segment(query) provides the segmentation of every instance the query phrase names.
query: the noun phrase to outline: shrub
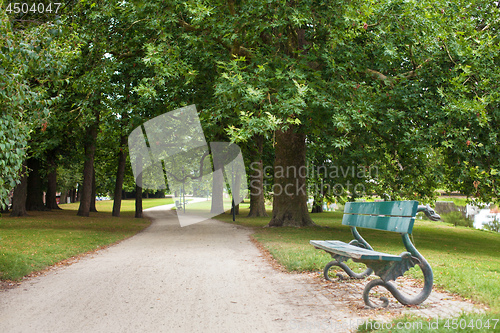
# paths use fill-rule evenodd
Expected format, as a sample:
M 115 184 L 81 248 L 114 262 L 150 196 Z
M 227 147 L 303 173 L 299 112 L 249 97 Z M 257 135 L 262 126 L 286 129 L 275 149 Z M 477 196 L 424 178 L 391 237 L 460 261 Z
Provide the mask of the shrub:
M 483 226 L 488 230 L 498 232 L 500 232 L 500 221 L 499 221 L 495 219 L 493 221 L 486 224 Z
M 461 212 L 459 211 L 455 211 L 449 213 L 441 214 L 441 220 L 444 222 L 450 223 L 454 225 L 454 226 L 458 226 L 473 227 L 473 221 L 463 216 Z

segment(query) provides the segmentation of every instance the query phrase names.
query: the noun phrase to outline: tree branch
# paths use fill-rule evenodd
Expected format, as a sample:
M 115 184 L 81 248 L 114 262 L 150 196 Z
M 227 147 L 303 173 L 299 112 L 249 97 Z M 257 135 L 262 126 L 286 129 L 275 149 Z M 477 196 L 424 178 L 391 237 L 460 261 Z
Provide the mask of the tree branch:
M 392 87 L 393 86 L 395 81 L 399 78 L 403 78 L 408 79 L 415 77 L 417 74 L 417 70 L 421 68 L 424 64 L 430 61 L 432 59 L 428 58 L 430 59 L 427 59 L 421 64 L 415 67 L 414 70 L 394 76 L 387 76 L 378 71 L 370 69 L 369 68 L 365 70 L 366 73 L 381 81 L 386 82 Z M 413 60 L 412 63 L 414 63 Z
M 457 65 L 457 64 L 452 57 L 446 44 L 443 41 L 443 45 L 446 51 L 449 58 L 453 63 L 453 64 Z
M 127 28 L 124 30 L 122 34 L 129 30 L 134 25 L 137 23 L 139 23 L 139 22 L 147 20 L 147 18 L 143 19 L 141 19 L 134 22 Z
M 111 54 L 117 59 L 124 59 L 131 58 L 137 56 L 138 56 L 144 53 L 143 49 L 136 49 L 138 50 L 126 52 L 121 54 L 119 54 L 116 52 L 108 52 Z
M 370 69 L 366 69 L 365 72 L 375 78 L 391 86 L 392 88 L 394 85 L 394 79 L 393 77 L 389 77 L 385 75 L 380 72 Z
M 178 21 L 178 22 L 185 30 L 190 31 L 200 31 L 203 29 L 196 28 L 191 25 L 180 18 Z

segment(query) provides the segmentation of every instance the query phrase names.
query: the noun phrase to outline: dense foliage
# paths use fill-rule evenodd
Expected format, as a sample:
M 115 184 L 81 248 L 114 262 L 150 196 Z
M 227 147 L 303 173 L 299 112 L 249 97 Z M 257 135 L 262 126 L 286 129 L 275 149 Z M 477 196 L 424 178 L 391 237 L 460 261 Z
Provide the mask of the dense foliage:
M 90 183 L 95 168 L 97 193 L 117 195 L 123 187 L 132 190 L 134 186 L 127 160 L 126 138 L 132 129 L 160 114 L 185 105 L 197 104 L 208 141 L 235 141 L 247 155 L 247 166 L 256 161 L 281 167 L 305 165 L 311 170 L 330 170 L 326 172 L 309 172 L 307 179 L 309 194 L 319 202 L 325 198 L 349 200 L 364 194 L 377 194 L 390 199 L 415 198 L 423 202 L 432 200 L 438 189 L 457 191 L 477 200 L 488 202 L 497 200 L 500 165 L 497 127 L 500 120 L 498 84 L 499 80 L 499 9 L 497 3 L 483 0 L 465 1 L 342 0 L 330 1 L 115 1 L 69 1 L 59 15 L 40 16 L 30 24 L 2 10 L 0 61 L 1 109 L 0 129 L 1 197 L 3 201 L 20 176 L 19 170 L 30 146 L 29 155 L 59 165 L 66 187 Z M 293 142 L 297 155 L 306 154 L 303 162 L 291 165 L 285 153 Z M 273 191 L 273 185 L 292 186 L 293 179 L 280 180 L 275 176 L 265 190 Z M 302 219 L 306 213 L 290 211 L 291 219 Z M 70 178 L 66 169 L 87 175 Z M 275 199 L 275 210 L 289 210 Z
M 18 25 L 14 28 L 6 11 L 2 9 L 0 16 L 0 161 L 0 205 L 5 204 L 9 193 L 19 180 L 22 163 L 26 155 L 29 141 L 34 131 L 45 131 L 51 114 L 51 110 L 61 97 L 60 93 L 54 90 L 60 87 L 60 82 L 66 79 L 62 74 L 67 64 L 74 56 L 77 51 L 73 44 L 75 36 L 70 34 L 64 36 L 59 23 L 54 21 L 34 24 Z

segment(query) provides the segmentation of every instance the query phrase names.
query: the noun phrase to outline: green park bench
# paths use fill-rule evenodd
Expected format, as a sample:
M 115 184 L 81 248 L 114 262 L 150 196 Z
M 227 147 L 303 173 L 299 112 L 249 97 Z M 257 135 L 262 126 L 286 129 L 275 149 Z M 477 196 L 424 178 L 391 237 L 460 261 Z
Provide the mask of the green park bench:
M 378 307 L 369 300 L 369 291 L 376 286 L 383 286 L 401 303 L 405 305 L 417 305 L 425 301 L 431 292 L 433 283 L 433 272 L 427 261 L 417 250 L 409 238 L 412 232 L 416 214 L 421 211 L 432 220 L 439 220 L 440 216 L 433 211 L 429 206 L 418 205 L 418 201 L 389 201 L 387 202 L 348 202 L 345 206 L 342 224 L 350 227 L 355 239 L 348 243 L 336 240 L 311 240 L 310 244 L 316 248 L 328 252 L 334 259 L 325 266 L 324 275 L 326 279 L 330 281 L 329 272 L 330 268 L 334 266 L 340 267 L 352 278 L 361 279 L 365 278 L 374 272 L 380 278 L 371 281 L 367 284 L 363 292 L 363 298 L 366 305 L 372 307 Z M 407 251 L 397 255 L 389 254 L 375 251 L 360 235 L 357 228 L 365 228 L 397 233 L 401 234 L 403 243 Z M 408 297 L 402 294 L 390 280 L 394 281 L 415 265 L 420 267 L 424 276 L 424 286 L 422 291 L 414 297 Z M 344 262 L 350 259 L 364 264 L 368 267 L 363 273 L 354 273 Z M 387 307 L 390 301 L 385 297 L 379 297 L 383 302 L 382 306 Z M 342 274 L 337 273 L 338 278 L 343 279 Z

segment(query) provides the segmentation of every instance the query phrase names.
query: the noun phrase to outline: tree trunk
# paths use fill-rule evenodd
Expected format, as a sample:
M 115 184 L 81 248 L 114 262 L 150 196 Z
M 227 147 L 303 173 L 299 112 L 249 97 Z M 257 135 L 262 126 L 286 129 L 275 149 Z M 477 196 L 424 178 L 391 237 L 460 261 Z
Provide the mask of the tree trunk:
M 224 212 L 223 197 L 224 178 L 223 165 L 217 159 L 213 159 L 214 168 L 215 172 L 213 173 L 212 190 L 211 213 L 220 214 Z
M 17 184 L 14 190 L 12 202 L 12 211 L 10 215 L 11 217 L 27 216 L 26 206 L 27 190 L 27 164 L 24 160 L 22 167 L 22 176 L 19 184 Z
M 239 215 L 239 204 L 241 200 L 240 196 L 241 182 L 241 176 L 238 172 L 236 179 L 235 177 L 233 186 L 232 195 L 232 200 L 233 198 L 235 204 L 234 209 L 234 215 Z M 231 208 L 231 215 L 233 212 L 233 208 Z
M 98 212 L 96 208 L 96 181 L 95 172 L 95 168 L 93 168 L 92 187 L 92 191 L 90 205 L 90 212 Z
M 254 137 L 254 141 L 256 146 L 256 149 L 254 157 L 255 162 L 251 163 L 250 168 L 252 170 L 250 174 L 250 209 L 248 217 L 264 217 L 268 216 L 265 207 L 264 186 L 263 163 L 262 159 L 263 145 L 264 137 L 259 135 Z
M 79 193 L 80 203 L 77 215 L 82 216 L 89 217 L 92 192 L 93 164 L 94 156 L 92 147 L 85 146 L 86 155 L 86 159 L 84 163 L 83 178 L 83 182 L 81 186 L 80 185 L 81 190 Z
M 306 164 L 306 135 L 302 133 L 297 133 L 292 125 L 287 131 L 276 131 L 276 146 L 274 172 L 273 217 L 267 226 L 274 227 L 290 226 L 295 227 L 310 226 L 315 224 L 310 217 L 307 206 L 307 200 L 306 177 L 307 173 Z
M 99 122 L 99 112 L 95 110 L 95 121 L 91 126 L 87 128 L 86 135 L 87 140 L 84 144 L 85 157 L 86 157 L 84 164 L 83 177 L 83 183 L 81 184 L 80 203 L 77 215 L 82 216 L 88 217 L 90 212 L 92 193 L 94 170 L 94 159 L 96 147 L 96 141 Z
M 57 201 L 57 167 L 55 151 L 50 151 L 47 156 L 48 157 L 47 180 L 47 188 L 46 201 L 45 205 L 47 209 L 62 209 L 58 206 Z M 61 193 L 60 203 L 66 203 L 66 197 L 62 197 L 63 193 Z
M 63 193 L 61 193 L 60 202 L 60 204 L 71 203 L 71 190 L 69 190 Z M 67 198 L 70 198 L 69 202 L 68 202 Z
M 136 186 L 135 208 L 135 218 L 142 218 L 143 216 L 142 197 L 142 188 L 137 185 Z
M 313 205 L 312 208 L 311 213 L 322 213 L 323 211 L 323 198 L 321 197 L 318 198 L 314 197 Z
M 141 171 L 137 177 L 136 179 L 135 196 L 135 218 L 142 218 L 143 216 L 142 195 L 142 189 L 143 188 L 136 184 L 144 185 L 142 183 L 143 176 L 142 175 L 143 170 L 142 161 L 142 156 L 139 156 L 136 161 L 137 169 Z
M 118 160 L 118 166 L 116 175 L 116 179 L 114 193 L 114 198 L 112 216 L 120 217 L 120 212 L 122 196 L 122 191 L 124 179 L 125 170 L 126 162 L 126 158 L 125 147 L 127 143 L 127 136 L 123 135 L 120 138 L 120 150 Z
M 43 201 L 43 197 L 42 182 L 40 174 L 40 161 L 34 157 L 28 159 L 27 164 L 29 170 L 27 182 L 27 191 L 26 206 L 26 210 L 31 211 L 42 211 L 46 210 L 45 205 Z

